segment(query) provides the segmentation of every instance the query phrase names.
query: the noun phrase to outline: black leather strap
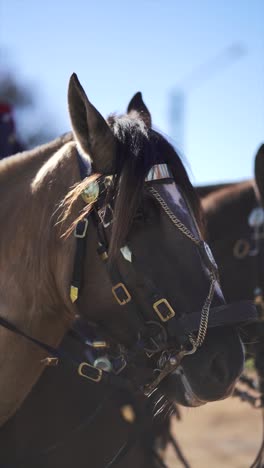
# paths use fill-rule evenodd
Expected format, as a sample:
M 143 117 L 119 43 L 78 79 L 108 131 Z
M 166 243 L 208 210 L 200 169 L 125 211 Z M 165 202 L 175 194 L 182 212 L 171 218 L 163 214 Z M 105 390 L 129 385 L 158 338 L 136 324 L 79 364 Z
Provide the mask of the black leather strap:
M 257 321 L 258 317 L 256 307 L 252 301 L 240 301 L 238 302 L 211 308 L 210 311 L 208 323 L 209 328 L 225 326 L 235 326 L 244 323 L 255 321 Z M 190 334 L 199 330 L 201 315 L 201 311 L 191 313 L 181 317 L 176 321 L 170 321 L 168 324 L 169 334 L 172 336 L 179 336 L 179 332 L 181 333 Z

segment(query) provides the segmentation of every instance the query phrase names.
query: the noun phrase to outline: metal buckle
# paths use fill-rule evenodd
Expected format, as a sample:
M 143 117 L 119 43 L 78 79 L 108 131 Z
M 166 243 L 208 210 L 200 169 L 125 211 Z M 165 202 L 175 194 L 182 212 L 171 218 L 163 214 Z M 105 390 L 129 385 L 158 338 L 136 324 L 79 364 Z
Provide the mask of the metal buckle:
M 127 363 L 124 357 L 122 356 L 120 356 L 120 367 L 119 367 L 116 369 L 113 364 L 113 371 L 115 375 L 119 375 L 124 368 L 126 367 Z
M 161 298 L 163 299 L 160 299 L 153 304 L 153 308 L 158 316 L 162 322 L 166 322 L 175 316 L 175 312 L 169 303 L 165 298 Z M 159 310 L 159 306 L 163 303 L 166 307 L 166 315 L 164 315 L 164 311 Z
M 150 337 L 149 339 L 152 343 L 153 344 L 153 348 L 152 350 L 149 348 L 144 347 L 145 352 L 148 358 L 150 358 L 155 354 L 158 352 L 160 352 L 160 348 L 158 344 L 153 337 Z
M 173 175 L 167 164 L 163 163 L 161 164 L 157 164 L 151 167 L 145 179 L 146 182 L 154 181 L 164 179 L 173 179 Z
M 87 345 L 96 349 L 102 348 L 106 348 L 110 346 L 108 344 L 107 342 L 102 340 L 100 342 L 99 340 L 91 341 L 88 339 L 86 339 L 85 341 L 85 345 L 86 343 Z
M 112 292 L 119 305 L 124 305 L 130 301 L 131 300 L 131 296 L 128 291 L 126 287 L 123 283 L 119 283 L 112 287 Z M 127 296 L 122 299 L 119 298 L 117 292 L 120 287 L 123 293 Z
M 102 369 L 94 367 L 86 362 L 83 362 L 79 365 L 78 370 L 78 374 L 83 377 L 95 382 L 100 382 L 102 378 L 103 374 L 103 373 Z M 83 373 L 83 369 L 86 367 L 90 369 L 91 369 L 97 373 L 97 376 L 93 377 Z
M 153 326 L 158 328 L 158 333 L 154 333 L 155 337 L 151 336 L 148 337 L 148 341 L 145 341 L 144 346 L 144 350 L 148 358 L 150 358 L 155 354 L 163 349 L 164 344 L 167 340 L 167 333 L 163 325 L 156 321 L 147 321 L 146 323 L 145 321 L 145 326 L 153 327 Z M 158 344 L 157 339 L 163 334 L 162 339 L 160 344 Z M 140 331 L 138 335 L 138 340 L 144 339 L 144 337 L 142 337 Z M 149 344 L 153 345 L 153 348 L 149 347 Z
M 241 239 L 237 240 L 233 248 L 233 254 L 235 258 L 242 259 L 246 257 L 249 253 L 250 249 L 250 245 L 248 241 L 245 239 Z
M 89 219 L 85 218 L 83 220 L 79 222 L 75 228 L 74 232 L 74 236 L 77 238 L 84 238 L 86 235 L 87 230 L 88 226 L 88 220 Z M 81 233 L 78 233 L 77 230 L 80 226 L 80 223 L 84 223 L 83 230 Z
M 104 228 L 106 228 L 112 223 L 113 219 L 113 210 L 110 204 L 108 204 L 97 212 L 100 218 L 100 220 Z M 105 217 L 107 212 L 107 210 L 109 210 L 111 214 L 111 218 L 109 222 L 105 221 Z

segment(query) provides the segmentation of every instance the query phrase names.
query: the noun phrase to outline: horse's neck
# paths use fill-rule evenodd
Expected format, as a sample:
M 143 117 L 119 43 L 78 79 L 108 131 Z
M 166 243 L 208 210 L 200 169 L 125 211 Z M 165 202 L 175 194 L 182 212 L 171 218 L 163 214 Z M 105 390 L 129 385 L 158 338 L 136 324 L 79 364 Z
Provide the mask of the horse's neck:
M 76 180 L 77 174 L 75 151 L 74 143 L 69 143 L 60 148 L 58 143 L 47 146 L 43 150 L 28 152 L 12 157 L 5 164 L 0 166 L 0 194 L 1 198 L 0 219 L 1 230 L 0 235 L 0 261 L 1 265 L 0 278 L 0 301 L 7 297 L 8 302 L 13 301 L 13 311 L 17 302 L 16 296 L 22 293 L 23 301 L 19 300 L 20 308 L 24 306 L 28 309 L 35 305 L 37 298 L 41 296 L 41 290 L 46 296 L 47 276 L 56 260 L 56 249 L 52 252 L 53 245 L 56 241 L 57 229 L 55 229 L 56 219 L 53 215 L 59 203 Z M 53 292 L 49 291 L 48 297 L 54 302 Z
M 69 268 L 58 265 L 57 249 L 61 256 L 67 250 L 70 258 L 71 241 L 63 243 L 56 240 L 54 227 L 55 221 L 52 216 L 57 205 L 76 180 L 78 170 L 74 143 L 67 143 L 64 155 L 64 149 L 59 150 L 57 155 L 51 156 L 49 152 L 22 155 L 20 163 L 18 155 L 0 167 L 0 184 L 1 198 L 0 221 L 1 225 L 0 242 L 0 316 L 4 317 L 29 334 L 52 345 L 57 345 L 71 322 L 65 312 L 67 305 L 63 301 L 62 294 L 59 290 L 56 274 L 60 268 L 60 288 L 68 279 L 66 273 Z M 45 367 L 41 361 L 45 353 L 21 337 L 0 326 L 0 425 L 8 419 L 20 405 Z

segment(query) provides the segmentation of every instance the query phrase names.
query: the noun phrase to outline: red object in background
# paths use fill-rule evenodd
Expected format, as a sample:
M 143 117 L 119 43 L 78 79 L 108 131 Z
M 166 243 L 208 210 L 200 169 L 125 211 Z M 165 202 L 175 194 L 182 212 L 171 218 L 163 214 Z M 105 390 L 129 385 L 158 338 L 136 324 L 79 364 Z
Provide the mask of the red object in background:
M 9 104 L 4 102 L 0 102 L 0 159 L 7 157 L 18 152 L 23 151 L 23 147 L 17 138 L 15 125 L 12 108 Z

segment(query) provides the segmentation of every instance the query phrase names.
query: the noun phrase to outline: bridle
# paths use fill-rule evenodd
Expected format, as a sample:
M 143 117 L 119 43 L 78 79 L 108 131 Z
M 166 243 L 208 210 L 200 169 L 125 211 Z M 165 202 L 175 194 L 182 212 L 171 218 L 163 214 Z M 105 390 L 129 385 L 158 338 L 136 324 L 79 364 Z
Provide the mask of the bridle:
M 136 295 L 129 292 L 135 276 L 141 272 L 134 269 L 133 263 L 124 259 L 132 253 L 128 250 L 119 255 L 126 267 L 121 272 L 117 262 L 108 262 L 109 236 L 109 229 L 111 225 L 113 210 L 110 203 L 105 204 L 106 187 L 104 179 L 102 184 L 93 181 L 82 195 L 85 202 L 93 203 L 93 209 L 78 222 L 74 231 L 76 247 L 70 294 L 71 301 L 77 304 L 82 290 L 86 240 L 90 218 L 95 225 L 97 230 L 98 252 L 112 284 L 112 294 L 129 322 L 137 337 L 136 342 L 128 349 L 118 343 L 112 349 L 112 343 L 103 337 L 97 327 L 91 326 L 93 339 L 86 338 L 85 342 L 91 351 L 86 362 L 73 359 L 61 349 L 54 348 L 22 331 L 7 319 L 0 317 L 0 325 L 19 335 L 45 350 L 52 358 L 72 361 L 80 376 L 96 383 L 103 382 L 122 382 L 122 378 L 119 374 L 139 356 L 156 361 L 152 382 L 145 382 L 141 389 L 145 395 L 149 395 L 166 376 L 178 368 L 183 357 L 194 353 L 203 344 L 208 328 L 223 326 L 235 326 L 244 322 L 255 321 L 258 313 L 251 301 L 240 301 L 236 303 L 212 306 L 218 275 L 217 267 L 209 247 L 202 239 L 192 211 L 188 205 L 188 218 L 195 227 L 193 232 L 178 218 L 162 195 L 159 186 L 149 186 L 148 190 L 177 229 L 198 249 L 201 260 L 209 273 L 209 290 L 201 310 L 182 315 L 175 311 L 167 299 L 149 276 L 142 274 L 145 294 L 149 304 L 149 310 L 140 310 Z M 166 164 L 159 164 L 152 167 L 146 178 L 146 182 L 159 181 L 162 187 L 164 181 L 172 180 L 171 172 Z M 81 154 L 77 152 L 81 179 L 91 175 L 90 165 Z M 177 340 L 180 348 L 176 351 L 169 346 L 169 339 Z
M 230 305 L 212 306 L 218 274 L 217 268 L 209 247 L 202 239 L 193 214 L 188 205 L 188 215 L 191 219 L 191 224 L 195 226 L 193 233 L 177 216 L 164 198 L 159 188 L 164 182 L 175 183 L 173 177 L 167 164 L 157 164 L 151 168 L 145 180 L 149 193 L 156 201 L 178 231 L 197 247 L 201 258 L 209 273 L 210 284 L 208 293 L 201 311 L 182 316 L 175 312 L 168 300 L 161 292 L 150 277 L 135 269 L 132 262 L 125 257 L 134 255 L 125 245 L 126 252 L 121 252 L 119 256 L 125 267 L 121 270 L 117 262 L 108 260 L 109 241 L 113 210 L 111 202 L 105 203 L 106 197 L 106 187 L 104 182 L 93 182 L 83 194 L 84 201 L 94 205 L 92 211 L 79 222 L 75 230 L 76 244 L 76 252 L 72 282 L 70 292 L 72 302 L 78 301 L 83 279 L 80 264 L 85 262 L 80 252 L 84 252 L 85 239 L 90 217 L 97 229 L 98 252 L 104 264 L 112 286 L 112 293 L 117 303 L 122 309 L 138 339 L 131 348 L 127 349 L 123 346 L 118 345 L 118 355 L 111 359 L 108 352 L 109 345 L 107 341 L 96 340 L 94 346 L 96 356 L 99 347 L 101 359 L 93 358 L 90 363 L 85 363 L 78 369 L 81 376 L 90 379 L 90 365 L 98 375 L 91 380 L 100 382 L 104 372 L 116 369 L 116 359 L 121 360 L 121 366 L 114 371 L 118 374 L 139 355 L 152 359 L 155 357 L 156 363 L 153 380 L 143 385 L 142 389 L 146 396 L 151 394 L 158 384 L 169 374 L 179 367 L 180 363 L 184 356 L 195 353 L 198 348 L 203 344 L 208 328 L 224 325 L 234 325 L 249 320 L 256 320 L 256 310 L 249 300 Z M 132 294 L 131 289 L 136 274 L 141 274 L 144 286 L 144 292 L 149 304 L 149 311 L 141 310 L 138 304 L 136 292 Z M 78 153 L 81 178 L 83 179 L 90 175 L 90 166 L 82 155 Z M 172 350 L 168 343 L 168 339 L 176 339 L 179 344 L 178 351 Z M 154 187 L 152 181 L 159 182 Z

